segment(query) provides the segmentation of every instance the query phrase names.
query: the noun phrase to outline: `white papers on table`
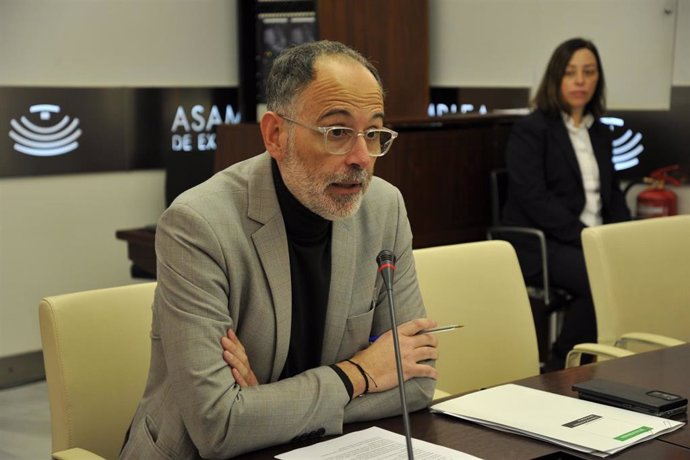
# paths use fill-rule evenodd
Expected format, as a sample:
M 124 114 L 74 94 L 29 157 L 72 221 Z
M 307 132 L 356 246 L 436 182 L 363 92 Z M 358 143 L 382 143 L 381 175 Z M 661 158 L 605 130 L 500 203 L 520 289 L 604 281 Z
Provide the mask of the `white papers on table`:
M 431 407 L 431 411 L 448 414 L 501 430 L 529 436 L 601 457 L 617 452 L 625 448 L 679 428 L 683 423 L 565 396 L 512 384 L 508 384 L 479 391 L 439 403 Z
M 344 460 L 349 459 L 388 460 L 407 459 L 407 448 L 405 436 L 376 427 L 372 427 L 367 429 L 351 433 L 310 446 L 293 450 L 274 457 L 281 460 Z M 413 438 L 412 443 L 414 458 L 418 460 L 467 460 L 478 459 L 473 456 L 448 448 Z

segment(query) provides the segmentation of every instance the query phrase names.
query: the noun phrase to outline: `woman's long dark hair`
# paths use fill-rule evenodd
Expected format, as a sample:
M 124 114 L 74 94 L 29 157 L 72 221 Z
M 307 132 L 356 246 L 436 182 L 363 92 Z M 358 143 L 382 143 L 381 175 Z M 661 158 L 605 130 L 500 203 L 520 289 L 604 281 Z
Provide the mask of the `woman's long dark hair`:
M 550 59 L 539 87 L 533 101 L 535 107 L 551 116 L 557 116 L 561 111 L 570 114 L 571 109 L 563 100 L 561 92 L 561 83 L 567 66 L 575 52 L 581 49 L 589 49 L 594 55 L 597 62 L 599 77 L 595 91 L 591 99 L 585 107 L 585 113 L 591 113 L 595 118 L 604 114 L 606 104 L 604 71 L 597 48 L 591 41 L 581 38 L 573 38 L 562 43 L 555 49 Z

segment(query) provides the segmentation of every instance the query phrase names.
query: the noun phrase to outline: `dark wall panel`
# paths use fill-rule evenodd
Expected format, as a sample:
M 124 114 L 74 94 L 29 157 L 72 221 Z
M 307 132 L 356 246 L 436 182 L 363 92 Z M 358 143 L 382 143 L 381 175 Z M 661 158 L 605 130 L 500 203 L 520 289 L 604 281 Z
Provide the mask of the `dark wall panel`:
M 237 88 L 56 88 L 0 87 L 0 173 L 1 177 L 86 173 L 157 168 L 168 168 L 166 193 L 169 201 L 182 191 L 209 177 L 213 172 L 214 153 L 217 145 L 216 130 L 218 125 L 239 123 L 242 117 L 237 108 Z

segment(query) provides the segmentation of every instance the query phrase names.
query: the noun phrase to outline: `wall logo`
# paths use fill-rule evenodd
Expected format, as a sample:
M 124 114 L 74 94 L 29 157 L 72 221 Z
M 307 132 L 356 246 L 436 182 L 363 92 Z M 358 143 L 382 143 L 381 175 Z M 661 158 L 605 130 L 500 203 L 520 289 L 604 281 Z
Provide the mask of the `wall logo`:
M 474 104 L 464 103 L 460 104 L 459 111 L 458 110 L 458 104 L 452 104 L 449 106 L 443 103 L 435 103 L 431 102 L 428 107 L 428 113 L 429 117 L 442 116 L 448 114 L 455 114 L 459 112 L 462 114 L 472 113 L 476 110 Z M 482 103 L 476 112 L 482 115 L 488 113 L 487 107 Z
M 224 108 L 213 105 L 209 108 L 202 105 L 195 105 L 191 108 L 189 117 L 184 107 L 178 105 L 171 128 L 171 147 L 173 151 L 182 151 L 189 152 L 194 150 L 203 151 L 211 151 L 216 149 L 216 135 L 213 131 L 216 126 L 223 124 L 238 124 L 241 120 L 241 114 L 234 111 L 232 105 L 228 104 Z M 177 134 L 181 128 L 184 134 Z
M 644 147 L 641 142 L 642 138 L 642 133 L 634 133 L 628 128 L 622 135 L 613 140 L 613 159 L 614 167 L 617 171 L 629 169 L 639 164 L 638 156 L 644 151 Z M 622 128 L 625 125 L 623 119 L 615 117 L 603 117 L 599 120 L 604 124 L 608 125 L 611 131 L 614 131 L 616 127 Z
M 10 122 L 12 128 L 9 133 L 10 138 L 15 141 L 14 150 L 27 155 L 45 157 L 66 154 L 78 148 L 79 144 L 77 140 L 83 132 L 78 128 L 79 119 L 72 119 L 68 116 L 64 116 L 60 121 L 50 126 L 40 126 L 32 122 L 23 115 L 18 123 L 14 118 Z M 29 107 L 32 114 L 39 113 L 40 119 L 44 122 L 50 121 L 53 114 L 60 114 L 60 107 L 52 104 L 39 104 Z

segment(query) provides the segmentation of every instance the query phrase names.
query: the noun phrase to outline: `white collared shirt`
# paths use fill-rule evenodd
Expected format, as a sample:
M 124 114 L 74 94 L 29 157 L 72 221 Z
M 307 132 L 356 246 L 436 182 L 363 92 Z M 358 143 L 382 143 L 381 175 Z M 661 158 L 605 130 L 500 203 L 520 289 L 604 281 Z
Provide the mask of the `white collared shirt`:
M 594 118 L 591 114 L 587 114 L 583 117 L 579 126 L 575 127 L 572 119 L 567 113 L 562 113 L 563 120 L 569 135 L 570 140 L 576 155 L 582 177 L 585 194 L 585 205 L 580 215 L 580 219 L 586 226 L 594 226 L 602 224 L 600 188 L 600 179 L 598 165 L 594 153 L 588 130 L 594 122 Z

